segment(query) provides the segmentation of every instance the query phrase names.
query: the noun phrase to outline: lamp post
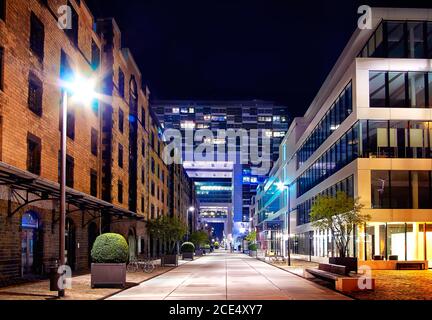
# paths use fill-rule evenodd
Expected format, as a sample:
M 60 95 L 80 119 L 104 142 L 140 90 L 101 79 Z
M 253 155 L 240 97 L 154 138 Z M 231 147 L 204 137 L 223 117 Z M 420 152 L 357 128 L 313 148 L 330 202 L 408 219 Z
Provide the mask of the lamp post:
M 288 238 L 287 241 L 287 265 L 291 267 L 291 257 L 290 248 L 291 236 L 290 227 L 291 229 L 290 221 L 291 203 L 290 198 L 291 200 L 290 192 L 292 184 L 293 183 L 288 184 L 284 184 L 282 182 L 278 184 L 278 189 L 282 191 L 286 189 L 288 190 L 287 195 L 287 209 L 286 213 L 287 233 Z
M 90 79 L 84 78 L 77 74 L 73 78 L 72 82 L 64 82 L 60 84 L 63 90 L 62 98 L 61 111 L 62 118 L 61 125 L 60 158 L 60 208 L 59 231 L 59 266 L 65 266 L 66 262 L 65 252 L 66 214 L 66 173 L 67 141 L 67 120 L 68 108 L 69 94 L 72 94 L 72 98 L 78 102 L 85 103 L 91 102 L 96 97 L 95 88 L 95 82 Z M 58 297 L 65 297 L 65 289 L 59 285 L 58 292 Z

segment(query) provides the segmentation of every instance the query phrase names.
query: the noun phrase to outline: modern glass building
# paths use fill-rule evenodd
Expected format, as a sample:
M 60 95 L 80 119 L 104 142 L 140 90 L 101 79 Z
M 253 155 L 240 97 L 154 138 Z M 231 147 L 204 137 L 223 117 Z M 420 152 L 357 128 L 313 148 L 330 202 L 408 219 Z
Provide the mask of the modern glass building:
M 371 215 L 371 222 L 356 227 L 351 236 L 349 254 L 362 260 L 387 259 L 431 261 L 432 257 L 432 81 L 432 10 L 422 9 L 391 9 L 373 8 L 373 30 L 357 29 L 314 100 L 303 117 L 295 119 L 280 147 L 280 157 L 266 182 L 260 185 L 256 199 L 255 222 L 259 232 L 261 245 L 264 250 L 287 255 L 288 236 L 290 240 L 290 252 L 303 258 L 319 261 L 338 254 L 332 236 L 327 232 L 319 232 L 312 227 L 309 217 L 311 207 L 318 194 L 334 195 L 338 191 L 343 191 L 354 197 L 359 197 L 364 207 L 362 212 Z
M 259 130 L 270 139 L 270 146 L 268 150 L 260 149 L 261 156 L 270 160 L 270 169 L 274 161 L 278 159 L 279 145 L 286 133 L 289 125 L 288 108 L 271 102 L 255 100 L 251 101 L 153 101 L 152 108 L 165 129 L 179 129 L 182 133 L 184 146 L 188 145 L 186 137 L 188 131 L 193 133 L 199 130 L 210 130 L 216 137 L 211 141 L 204 141 L 214 145 L 215 150 L 222 145 L 226 145 L 228 140 L 218 138 L 218 130 L 245 130 L 249 135 L 252 130 Z M 207 187 L 207 190 L 197 189 L 199 202 L 203 204 L 211 202 L 215 210 L 224 207 L 228 212 L 228 226 L 234 230 L 226 230 L 225 234 L 231 234 L 234 241 L 249 230 L 249 210 L 251 199 L 256 193 L 257 186 L 265 180 L 268 172 L 264 175 L 258 175 L 253 172 L 250 163 L 241 164 L 239 160 L 234 162 L 227 158 L 227 151 L 223 161 L 191 161 L 187 157 L 187 151 L 183 150 L 183 157 L 184 165 L 190 177 L 194 179 L 197 183 Z M 250 144 L 262 145 L 262 135 L 255 140 L 250 139 Z M 240 151 L 242 140 L 238 139 L 236 143 L 236 151 Z M 203 141 L 193 141 L 192 147 L 196 148 Z M 215 189 L 230 186 L 230 190 L 217 190 Z

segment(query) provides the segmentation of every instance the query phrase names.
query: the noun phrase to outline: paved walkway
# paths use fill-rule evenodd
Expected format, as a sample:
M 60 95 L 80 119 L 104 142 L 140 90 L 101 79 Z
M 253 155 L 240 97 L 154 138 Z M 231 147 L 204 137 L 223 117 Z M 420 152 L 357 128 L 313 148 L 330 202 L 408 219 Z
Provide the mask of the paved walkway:
M 111 300 L 349 300 L 345 296 L 275 267 L 242 254 L 231 254 L 223 252 L 218 252 L 201 258 L 189 263 L 182 265 L 171 271 L 143 283 L 136 287 L 129 289 L 109 298 Z

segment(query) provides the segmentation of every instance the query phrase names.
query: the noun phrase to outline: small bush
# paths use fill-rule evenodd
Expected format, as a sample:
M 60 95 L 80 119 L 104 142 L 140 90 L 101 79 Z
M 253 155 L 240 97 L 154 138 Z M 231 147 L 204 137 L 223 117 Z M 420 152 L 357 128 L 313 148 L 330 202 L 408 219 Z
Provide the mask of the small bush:
M 188 253 L 193 252 L 195 251 L 195 247 L 193 243 L 189 242 L 184 242 L 181 246 L 181 252 L 184 253 Z
M 214 242 L 214 246 L 217 250 L 220 246 L 219 242 Z
M 209 244 L 205 244 L 203 247 L 203 249 L 210 249 L 211 248 Z
M 257 244 L 253 243 L 251 245 L 250 243 L 248 247 L 250 251 L 257 251 Z
M 111 233 L 106 233 L 97 237 L 94 243 L 91 251 L 91 255 L 93 262 L 98 263 L 125 263 L 128 261 L 129 251 L 128 244 L 123 236 L 119 234 Z

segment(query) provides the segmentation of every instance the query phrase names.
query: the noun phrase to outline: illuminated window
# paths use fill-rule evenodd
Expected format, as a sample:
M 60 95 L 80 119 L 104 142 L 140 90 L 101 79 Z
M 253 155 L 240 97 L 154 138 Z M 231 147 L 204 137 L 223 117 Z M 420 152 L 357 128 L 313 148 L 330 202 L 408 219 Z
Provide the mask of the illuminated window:
M 211 120 L 211 116 L 209 115 L 204 115 L 204 120 L 206 121 L 210 121 Z
M 188 108 L 181 108 L 181 113 L 183 114 L 187 114 L 188 112 Z
M 179 114 L 180 113 L 180 109 L 178 108 L 172 108 L 172 113 L 175 114 Z
M 189 109 L 189 113 L 191 114 L 195 113 L 195 109 L 191 107 Z
M 195 127 L 195 122 L 191 121 L 183 121 L 185 122 L 181 122 L 181 128 L 184 129 L 194 129 Z

